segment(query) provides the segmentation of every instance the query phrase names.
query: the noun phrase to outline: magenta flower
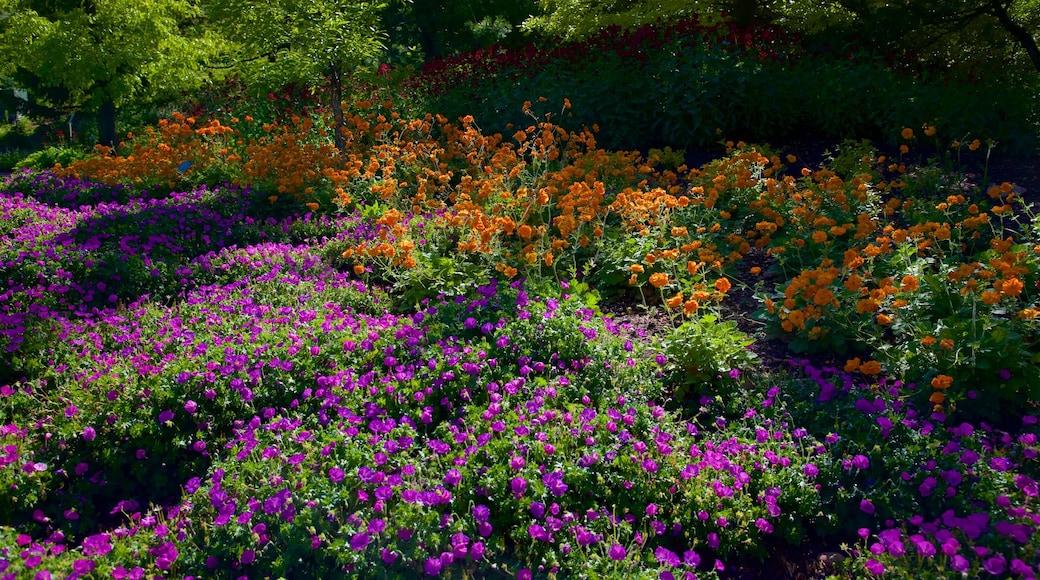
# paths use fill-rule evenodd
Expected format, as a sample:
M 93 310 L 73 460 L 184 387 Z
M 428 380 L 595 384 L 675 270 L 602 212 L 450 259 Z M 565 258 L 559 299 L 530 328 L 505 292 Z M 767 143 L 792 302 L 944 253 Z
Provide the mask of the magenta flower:
M 524 478 L 520 477 L 516 477 L 511 480 L 510 485 L 512 491 L 515 497 L 520 497 L 525 493 L 527 486 L 527 482 Z
M 350 543 L 351 548 L 355 551 L 359 551 L 364 550 L 371 541 L 371 537 L 366 533 L 358 533 L 351 538 Z
M 872 516 L 875 512 L 875 506 L 871 501 L 863 499 L 860 504 L 860 510 L 865 513 Z
M 883 564 L 874 558 L 869 558 L 865 564 L 865 567 L 868 572 L 873 575 L 881 575 L 885 573 L 885 568 Z
M 622 546 L 618 544 L 615 544 L 610 547 L 608 551 L 608 555 L 612 560 L 619 561 L 624 560 L 627 556 L 627 550 Z
M 677 554 L 659 545 L 655 550 L 654 554 L 657 560 L 662 563 L 669 566 L 678 566 L 682 564 Z

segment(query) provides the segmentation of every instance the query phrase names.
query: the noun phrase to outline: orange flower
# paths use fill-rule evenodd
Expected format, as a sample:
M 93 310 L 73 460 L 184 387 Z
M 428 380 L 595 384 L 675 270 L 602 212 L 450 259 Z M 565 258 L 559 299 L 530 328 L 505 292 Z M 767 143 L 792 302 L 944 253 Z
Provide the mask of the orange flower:
M 644 267 L 640 264 L 634 264 L 629 267 L 629 271 L 632 273 L 642 273 L 645 271 Z
M 668 285 L 669 281 L 668 276 L 665 274 L 660 272 L 656 272 L 650 276 L 649 281 L 651 285 L 657 288 L 662 288 L 667 285 Z
M 670 298 L 665 301 L 666 305 L 671 309 L 675 309 L 683 304 L 683 295 L 681 292 Z
M 805 314 L 800 310 L 792 310 L 788 315 L 788 321 L 795 327 L 799 329 L 804 329 L 805 323 Z
M 932 125 L 925 124 L 924 128 L 924 132 L 926 136 L 931 137 L 935 136 L 937 131 L 936 126 Z
M 1000 300 L 1000 294 L 993 290 L 986 290 L 981 295 L 982 302 L 989 305 L 997 304 Z
M 929 346 L 933 345 L 937 342 L 936 338 L 930 335 L 927 335 L 921 339 L 921 343 L 925 346 Z
M 862 362 L 860 358 L 856 357 L 847 361 L 844 367 L 844 371 L 849 373 L 853 372 L 857 370 L 862 366 Z
M 911 140 L 914 136 L 914 131 L 908 127 L 903 129 L 901 133 L 901 137 L 906 140 Z
M 816 305 L 825 306 L 835 301 L 835 297 L 832 291 L 826 288 L 824 288 L 816 291 L 813 297 L 813 301 Z
M 931 381 L 931 385 L 934 389 L 939 390 L 944 390 L 949 388 L 952 384 L 953 378 L 947 375 L 941 374 L 934 377 Z
M 942 403 L 946 400 L 945 394 L 939 391 L 934 391 L 928 400 L 936 405 L 940 405 Z
M 1010 296 L 1019 296 L 1023 290 L 1023 283 L 1017 278 L 1011 278 L 1004 281 L 1000 289 L 1001 293 Z
M 862 364 L 859 368 L 859 371 L 865 375 L 874 376 L 880 374 L 881 370 L 881 364 L 877 361 L 872 360 Z
M 715 289 L 719 292 L 724 293 L 728 292 L 732 287 L 732 285 L 727 278 L 721 278 L 716 281 L 714 285 Z
M 881 325 L 887 325 L 892 322 L 892 318 L 888 315 L 883 313 L 877 315 L 876 318 L 877 323 Z
M 902 278 L 900 290 L 904 292 L 915 291 L 919 288 L 919 283 L 918 279 L 911 275 L 907 275 Z
M 945 339 L 940 340 L 939 344 L 941 349 L 948 350 L 952 350 L 954 347 L 954 340 L 947 338 L 943 338 Z
M 978 150 L 981 146 L 981 141 L 978 139 L 974 139 L 969 145 L 969 147 L 968 147 L 970 151 L 974 151 Z
M 825 242 L 828 238 L 827 233 L 822 231 L 818 230 L 811 235 L 813 241 L 817 243 L 821 243 Z
M 359 264 L 355 264 L 353 268 L 354 273 L 359 276 L 364 274 L 365 272 L 365 268 L 363 265 Z
M 761 267 L 756 266 L 751 268 L 750 269 L 750 274 L 757 276 L 761 274 L 762 270 Z
M 699 308 L 699 304 L 695 299 L 690 299 L 683 304 L 685 316 L 690 316 L 696 312 Z

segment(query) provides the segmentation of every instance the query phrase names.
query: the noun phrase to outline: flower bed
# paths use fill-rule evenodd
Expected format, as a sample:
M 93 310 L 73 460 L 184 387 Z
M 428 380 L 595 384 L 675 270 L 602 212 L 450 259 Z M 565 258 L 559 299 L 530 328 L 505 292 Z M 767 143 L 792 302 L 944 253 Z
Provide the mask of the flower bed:
M 831 572 L 854 576 L 892 571 L 942 579 L 956 573 L 1030 577 L 1037 568 L 1036 353 L 1037 229 L 1010 184 L 985 191 L 952 192 L 944 172 L 891 162 L 850 143 L 828 168 L 795 170 L 798 161 L 742 145 L 702 168 L 688 169 L 662 151 L 643 156 L 599 150 L 591 133 L 568 133 L 540 114 L 510 138 L 483 135 L 472 119 L 400 119 L 384 104 L 366 103 L 351 120 L 352 138 L 345 153 L 326 150 L 305 121 L 263 128 L 269 139 L 223 141 L 227 124 L 177 120 L 183 130 L 157 132 L 135 147 L 176 156 L 106 155 L 56 174 L 15 174 L 3 186 L 0 317 L 3 348 L 0 576 L 400 576 L 431 575 L 721 577 L 792 549 L 847 550 L 848 558 Z M 763 323 L 795 349 L 849 354 L 841 369 L 795 360 L 783 369 L 760 369 L 746 351 L 747 336 L 716 321 L 734 287 L 758 292 Z M 597 303 L 620 295 L 644 302 L 675 328 L 665 336 L 647 336 L 602 314 Z M 252 174 L 273 152 L 305 143 L 279 173 Z M 189 184 L 217 174 L 239 179 L 239 186 Z M 137 184 L 123 187 L 80 181 L 71 172 Z M 742 266 L 753 253 L 763 266 Z

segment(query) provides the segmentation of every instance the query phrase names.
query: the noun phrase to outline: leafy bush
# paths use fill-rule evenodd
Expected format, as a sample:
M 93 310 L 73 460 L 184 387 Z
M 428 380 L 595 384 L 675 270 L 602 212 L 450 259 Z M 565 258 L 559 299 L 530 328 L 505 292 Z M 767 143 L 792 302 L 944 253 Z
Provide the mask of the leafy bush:
M 51 146 L 44 149 L 28 154 L 20 161 L 14 165 L 14 169 L 25 169 L 42 170 L 51 169 L 58 165 L 67 166 L 79 160 L 86 159 L 89 155 L 80 149 L 75 147 L 55 146 Z

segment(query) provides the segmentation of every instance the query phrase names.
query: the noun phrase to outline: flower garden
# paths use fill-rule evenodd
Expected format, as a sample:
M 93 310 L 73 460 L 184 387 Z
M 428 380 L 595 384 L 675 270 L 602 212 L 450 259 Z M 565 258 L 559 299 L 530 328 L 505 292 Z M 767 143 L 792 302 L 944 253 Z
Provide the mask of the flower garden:
M 980 140 L 946 141 L 941 127 L 926 123 L 901 130 L 901 153 L 885 156 L 865 142 L 846 141 L 821 168 L 767 147 L 731 142 L 716 160 L 694 168 L 671 149 L 612 151 L 598 146 L 595 131 L 563 128 L 571 102 L 536 98 L 516 105 L 525 120 L 504 133 L 482 132 L 477 118 L 419 114 L 384 96 L 351 103 L 344 150 L 335 150 L 322 112 L 301 111 L 259 119 L 215 112 L 206 117 L 176 114 L 70 167 L 13 173 L 0 187 L 0 578 L 167 577 L 731 578 L 780 571 L 825 577 L 1034 578 L 1039 570 L 1040 224 L 1014 184 L 968 185 L 940 162 L 915 163 L 914 153 L 930 143 L 949 157 L 990 147 Z M 754 342 L 783 342 L 792 356 L 780 364 L 764 364 Z M 618 304 L 654 315 L 660 327 L 644 328 Z

